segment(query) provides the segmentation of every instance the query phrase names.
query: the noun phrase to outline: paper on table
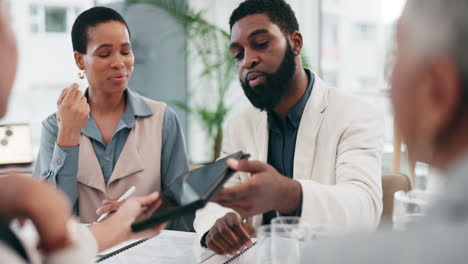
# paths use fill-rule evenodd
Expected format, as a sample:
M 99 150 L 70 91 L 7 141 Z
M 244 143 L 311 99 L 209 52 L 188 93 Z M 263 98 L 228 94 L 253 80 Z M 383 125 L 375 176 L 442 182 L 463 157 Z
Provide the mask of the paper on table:
M 193 252 L 193 244 L 196 238 L 196 233 L 169 231 L 164 231 L 159 235 L 120 253 L 114 256 L 104 260 L 99 263 L 112 263 L 116 264 L 123 263 L 139 263 L 144 264 L 148 263 L 155 264 L 162 263 L 166 264 L 195 263 L 196 261 Z
M 113 247 L 106 250 L 102 251 L 98 253 L 98 257 L 107 256 L 105 255 L 111 254 L 111 253 L 116 251 L 127 246 L 136 242 L 140 241 L 142 239 L 133 239 L 121 243 Z
M 254 242 L 254 246 L 234 256 L 228 255 L 214 255 L 208 258 L 204 261 L 203 260 L 202 264 L 255 264 L 256 262 L 256 250 L 258 247 L 257 242 Z

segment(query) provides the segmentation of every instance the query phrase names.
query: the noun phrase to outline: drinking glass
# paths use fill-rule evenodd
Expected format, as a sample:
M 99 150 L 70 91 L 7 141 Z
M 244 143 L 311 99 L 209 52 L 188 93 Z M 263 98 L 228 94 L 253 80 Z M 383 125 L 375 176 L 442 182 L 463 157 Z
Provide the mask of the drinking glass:
M 271 229 L 272 238 L 271 247 L 272 264 L 289 263 L 299 263 L 300 261 L 301 253 L 304 247 L 311 237 L 311 229 L 308 224 L 301 221 L 300 217 L 279 217 L 272 220 Z
M 407 192 L 403 191 L 399 191 L 394 194 L 394 206 L 392 218 L 393 222 L 393 229 L 396 231 L 404 231 L 408 230 L 412 226 L 418 223 L 425 214 L 429 205 L 430 199 L 431 201 L 430 193 L 424 191 L 418 190 L 414 190 Z
M 256 233 L 256 253 L 257 251 L 256 258 L 256 263 L 259 264 L 272 264 L 272 246 L 271 248 L 272 240 L 272 226 L 270 225 L 264 225 L 257 228 Z

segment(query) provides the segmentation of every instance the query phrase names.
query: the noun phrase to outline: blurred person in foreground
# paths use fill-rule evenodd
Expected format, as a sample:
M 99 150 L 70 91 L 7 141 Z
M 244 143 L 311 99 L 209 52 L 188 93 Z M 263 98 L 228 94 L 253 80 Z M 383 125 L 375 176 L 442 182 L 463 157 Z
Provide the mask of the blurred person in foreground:
M 385 232 L 365 236 L 357 235 L 342 239 L 330 240 L 312 244 L 305 251 L 303 263 L 410 263 L 414 264 L 467 263 L 468 257 L 468 86 L 468 0 L 408 0 L 397 26 L 397 44 L 396 59 L 392 76 L 391 93 L 396 125 L 407 145 L 409 154 L 420 161 L 426 162 L 443 172 L 448 181 L 444 194 L 432 207 L 422 221 L 405 232 Z
M 71 210 L 65 195 L 58 191 L 51 185 L 39 182 L 27 176 L 8 175 L 0 177 L 0 262 L 9 264 L 24 263 L 94 263 L 96 253 L 126 240 L 136 238 L 147 238 L 158 234 L 166 225 L 161 225 L 147 231 L 135 234 L 131 230 L 131 225 L 137 218 L 146 216 L 150 211 L 145 211 L 145 207 L 156 209 L 161 203 L 158 193 L 154 193 L 148 196 L 130 199 L 121 206 L 118 211 L 100 223 L 92 225 L 89 228 L 79 224 L 71 218 Z M 15 38 L 10 25 L 9 8 L 8 3 L 4 0 L 0 0 L 0 118 L 5 115 L 16 72 L 17 60 L 17 50 Z M 35 244 L 35 241 L 22 241 L 10 228 L 11 219 L 31 219 L 39 233 L 39 245 Z

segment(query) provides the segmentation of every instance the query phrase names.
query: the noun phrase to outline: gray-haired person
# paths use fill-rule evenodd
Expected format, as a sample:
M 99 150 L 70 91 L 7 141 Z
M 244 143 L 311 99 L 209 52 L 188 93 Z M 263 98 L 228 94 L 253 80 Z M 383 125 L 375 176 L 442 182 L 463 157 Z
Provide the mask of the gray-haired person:
M 468 175 L 468 0 L 409 0 L 398 23 L 396 60 L 392 78 L 392 99 L 396 125 L 401 133 L 408 148 L 410 155 L 442 171 L 448 179 L 448 185 L 442 197 L 427 214 L 425 219 L 415 227 L 405 232 L 385 233 L 363 236 L 356 235 L 343 239 L 332 239 L 309 247 L 302 261 L 304 263 L 409 263 L 413 264 L 450 263 L 468 263 Z

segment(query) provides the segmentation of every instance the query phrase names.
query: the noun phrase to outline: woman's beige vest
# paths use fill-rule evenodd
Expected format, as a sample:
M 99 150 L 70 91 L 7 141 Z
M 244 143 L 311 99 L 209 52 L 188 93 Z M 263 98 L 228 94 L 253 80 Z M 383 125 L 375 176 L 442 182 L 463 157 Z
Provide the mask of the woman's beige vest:
M 90 140 L 87 136 L 82 135 L 80 141 L 79 159 L 78 168 L 78 203 L 80 221 L 84 223 L 91 223 L 97 220 L 98 216 L 95 211 L 100 207 L 103 200 L 117 199 L 123 194 L 132 186 L 136 186 L 136 191 L 132 196 L 138 196 L 147 195 L 153 192 L 161 190 L 161 180 L 160 169 L 162 138 L 162 131 L 163 121 L 166 104 L 150 100 L 145 98 L 146 104 L 150 107 L 153 112 L 152 116 L 137 118 L 136 122 L 129 135 L 107 184 L 105 183 L 101 168 Z

